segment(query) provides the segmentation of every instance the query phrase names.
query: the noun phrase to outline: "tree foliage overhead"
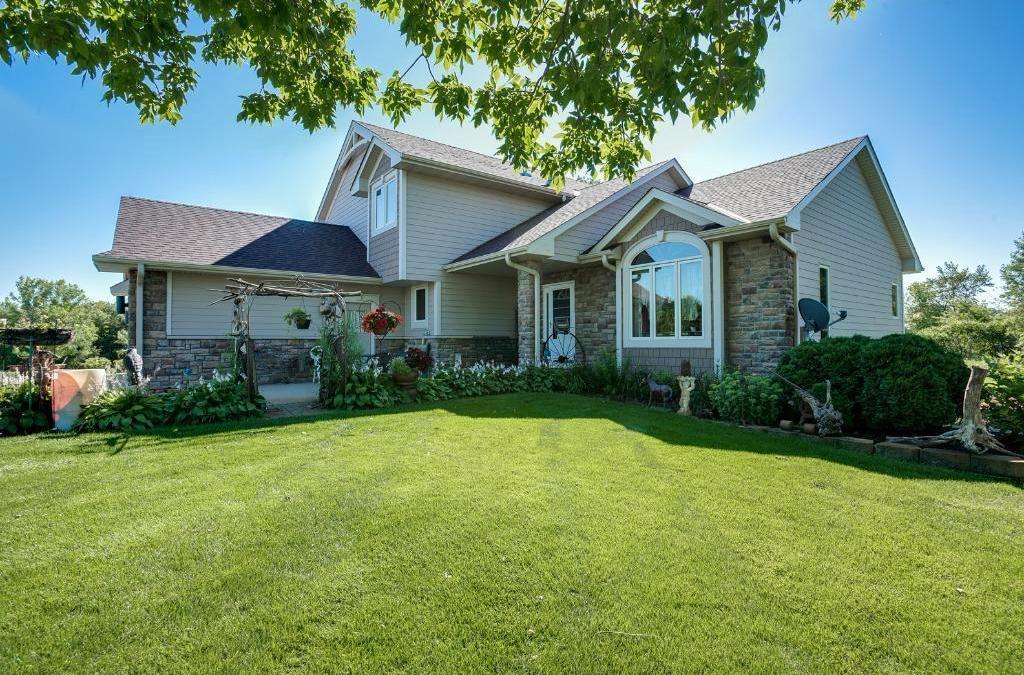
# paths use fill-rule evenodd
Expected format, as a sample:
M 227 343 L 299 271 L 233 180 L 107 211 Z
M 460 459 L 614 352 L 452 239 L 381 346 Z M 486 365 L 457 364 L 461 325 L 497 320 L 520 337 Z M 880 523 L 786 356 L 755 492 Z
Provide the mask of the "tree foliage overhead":
M 55 347 L 54 352 L 71 367 L 81 367 L 89 362 L 95 364 L 97 359 L 118 360 L 127 344 L 127 332 L 123 319 L 116 313 L 113 303 L 91 300 L 78 285 L 62 280 L 52 280 L 23 276 L 17 280 L 15 290 L 0 302 L 0 319 L 4 319 L 8 327 L 59 328 L 75 331 L 71 343 Z M 23 360 L 25 356 L 23 349 L 15 350 L 5 346 L 0 353 L 0 360 L 4 365 Z
M 310 131 L 333 125 L 339 105 L 361 113 L 377 104 L 396 125 L 421 106 L 430 106 L 439 118 L 492 125 L 504 159 L 555 179 L 581 171 L 629 176 L 645 157 L 657 121 L 682 117 L 709 129 L 738 110 L 751 110 L 766 81 L 758 60 L 771 31 L 780 29 L 786 6 L 799 0 L 673 0 L 359 0 L 359 4 L 396 24 L 405 41 L 420 52 L 413 64 L 398 64 L 390 78 L 360 63 L 348 43 L 358 29 L 353 5 L 333 0 L 90 0 L 10 0 L 0 5 L 0 57 L 9 63 L 39 54 L 66 61 L 78 75 L 100 78 L 106 102 L 118 100 L 137 106 L 141 121 L 179 121 L 188 95 L 197 86 L 199 62 L 249 65 L 260 80 L 260 89 L 243 95 L 238 119 L 257 123 L 290 118 Z M 830 17 L 837 22 L 862 10 L 865 0 L 833 0 Z M 423 89 L 406 80 L 409 70 L 422 60 L 431 80 Z M 470 82 L 466 67 L 482 63 L 486 74 L 483 83 Z M 556 131 L 557 144 L 542 140 Z

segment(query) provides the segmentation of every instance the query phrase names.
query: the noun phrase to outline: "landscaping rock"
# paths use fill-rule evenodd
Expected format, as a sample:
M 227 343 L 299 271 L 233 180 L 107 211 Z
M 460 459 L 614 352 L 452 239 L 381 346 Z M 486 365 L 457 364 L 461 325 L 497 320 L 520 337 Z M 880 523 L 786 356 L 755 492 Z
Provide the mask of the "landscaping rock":
M 915 462 L 920 460 L 920 448 L 913 445 L 889 442 L 875 443 L 875 453 L 879 455 L 891 458 Z
M 920 462 L 928 464 L 967 471 L 971 469 L 971 455 L 965 451 L 942 448 L 921 448 L 920 453 Z
M 983 454 L 983 455 L 970 455 L 970 469 L 977 472 L 1020 479 L 1024 479 L 1024 460 L 1010 456 Z
M 829 437 L 827 440 L 836 447 L 866 454 L 874 454 L 874 444 L 873 440 L 854 437 Z

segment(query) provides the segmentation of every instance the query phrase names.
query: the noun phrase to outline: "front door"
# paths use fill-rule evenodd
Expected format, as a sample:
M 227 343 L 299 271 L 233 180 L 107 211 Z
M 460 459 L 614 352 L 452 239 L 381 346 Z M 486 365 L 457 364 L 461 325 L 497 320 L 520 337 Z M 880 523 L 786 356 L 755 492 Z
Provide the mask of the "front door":
M 573 282 L 544 285 L 544 327 L 545 351 L 544 356 L 546 360 L 556 360 L 560 357 L 574 359 L 576 342 L 574 337 L 575 327 L 574 286 Z

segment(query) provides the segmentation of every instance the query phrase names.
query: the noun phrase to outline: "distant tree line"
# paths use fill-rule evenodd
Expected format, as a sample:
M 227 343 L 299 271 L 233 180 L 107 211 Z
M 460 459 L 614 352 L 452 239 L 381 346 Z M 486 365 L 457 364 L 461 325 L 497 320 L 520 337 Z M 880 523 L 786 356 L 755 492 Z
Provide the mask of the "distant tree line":
M 53 280 L 21 276 L 16 283 L 15 290 L 0 302 L 0 323 L 9 328 L 33 327 L 40 328 L 66 328 L 74 331 L 74 338 L 70 343 L 53 348 L 59 359 L 71 368 L 92 367 L 105 367 L 113 362 L 118 364 L 127 344 L 127 331 L 123 318 L 117 314 L 113 302 L 91 300 L 80 286 L 64 280 Z M 7 345 L 0 345 L 0 365 L 5 368 L 26 358 L 25 348 L 13 348 Z
M 1008 263 L 999 268 L 1003 291 L 997 299 L 986 299 L 986 294 L 994 288 L 993 276 L 983 264 L 973 269 L 948 261 L 937 267 L 935 276 L 908 286 L 906 313 L 908 330 L 931 338 L 961 354 L 966 360 L 987 360 L 1004 356 L 1024 348 L 1024 233 L 1015 242 Z

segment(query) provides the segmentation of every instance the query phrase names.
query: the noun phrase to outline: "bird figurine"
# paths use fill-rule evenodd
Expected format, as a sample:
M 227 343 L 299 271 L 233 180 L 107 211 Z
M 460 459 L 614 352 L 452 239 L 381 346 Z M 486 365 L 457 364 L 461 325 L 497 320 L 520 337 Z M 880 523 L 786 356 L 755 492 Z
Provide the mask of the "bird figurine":
M 130 384 L 134 385 L 138 385 L 142 383 L 143 375 L 143 360 L 134 347 L 129 347 L 124 356 L 123 360 Z

